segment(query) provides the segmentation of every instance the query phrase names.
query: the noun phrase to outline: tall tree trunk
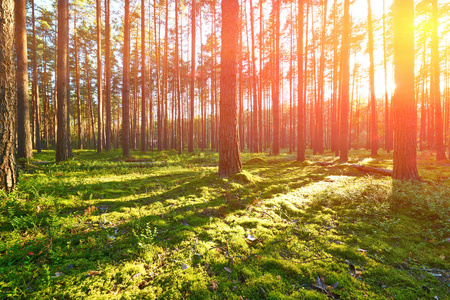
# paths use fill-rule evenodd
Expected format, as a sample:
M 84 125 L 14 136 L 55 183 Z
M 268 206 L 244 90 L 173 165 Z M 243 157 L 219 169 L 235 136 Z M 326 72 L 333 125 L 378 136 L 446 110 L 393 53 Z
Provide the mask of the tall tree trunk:
M 146 84 L 145 59 L 146 58 L 145 51 L 145 0 L 141 0 L 141 82 L 141 140 L 141 152 L 145 152 L 147 149 L 147 122 L 146 101 L 146 89 L 145 82 Z
M 393 168 L 393 179 L 419 179 L 417 168 L 416 157 L 416 148 L 417 116 L 414 91 L 414 0 L 394 0 L 393 8 L 394 20 L 394 72 L 396 91 L 393 99 L 394 127 L 394 145 Z
M 275 65 L 274 86 L 273 111 L 273 149 L 272 151 L 274 155 L 279 154 L 280 150 L 279 140 L 280 140 L 279 134 L 280 134 L 280 114 L 279 110 L 280 94 L 280 16 L 281 18 L 280 11 L 281 0 L 275 0 L 274 4 L 275 22 Z
M 68 0 L 58 0 L 58 45 L 57 68 L 57 132 L 56 155 L 56 162 L 65 161 L 68 159 L 69 155 L 68 142 L 69 138 L 67 130 L 67 100 L 69 96 L 67 93 L 68 79 L 67 73 L 68 71 L 68 63 L 67 56 L 69 45 L 69 32 L 67 24 L 69 17 L 69 5 Z
M 105 101 L 106 114 L 105 139 L 105 151 L 109 151 L 111 148 L 111 121 L 112 123 L 111 116 L 111 52 L 110 29 L 110 0 L 105 0 L 105 78 L 106 82 Z
M 259 148 L 262 152 L 264 150 L 263 145 L 264 137 L 263 114 L 263 109 L 262 102 L 263 92 L 262 69 L 263 62 L 264 56 L 264 43 L 263 45 L 264 38 L 263 7 L 262 9 L 263 0 L 259 0 L 260 25 L 259 40 L 259 69 L 260 73 L 259 78 L 259 84 L 258 105 L 259 109 L 258 112 L 258 116 L 259 124 L 258 122 L 259 132 Z
M 168 6 L 168 0 L 165 0 L 166 4 L 165 15 L 165 31 L 164 46 L 163 69 L 163 101 L 162 105 L 163 109 L 163 146 L 165 150 L 169 150 L 169 139 L 168 118 L 168 90 L 169 92 L 168 83 L 168 37 L 169 39 L 168 32 L 169 23 L 168 14 L 169 11 Z
M 326 34 L 327 10 L 327 6 L 328 0 L 323 0 L 323 19 L 321 37 L 321 51 L 320 58 L 319 81 L 319 92 L 317 112 L 317 123 L 316 142 L 317 152 L 323 155 L 324 149 L 324 109 L 323 111 L 324 103 L 324 90 L 325 80 L 324 76 L 325 66 L 325 52 Z
M 38 154 L 41 152 L 40 124 L 40 102 L 38 89 L 37 72 L 37 53 L 36 44 L 35 13 L 35 9 L 34 0 L 32 0 L 32 18 L 33 48 L 33 70 L 32 91 L 33 99 L 35 116 L 34 120 L 35 138 L 35 146 Z
M 97 131 L 98 135 L 97 142 L 97 153 L 102 153 L 103 137 L 102 131 L 103 117 L 103 112 L 102 105 L 103 107 L 102 90 L 102 69 L 101 46 L 101 13 L 100 0 L 96 0 L 96 9 L 97 41 L 97 94 L 98 104 L 97 102 L 98 108 L 98 117 L 97 122 L 98 120 Z
M 297 118 L 298 122 L 297 127 L 297 137 L 298 141 L 297 150 L 297 161 L 303 162 L 305 159 L 305 152 L 306 146 L 305 131 L 304 129 L 306 125 L 304 111 L 305 101 L 303 96 L 304 82 L 303 59 L 303 30 L 304 26 L 303 22 L 304 4 L 304 0 L 298 0 L 298 33 L 297 44 L 298 66 L 298 99 L 297 112 L 298 116 Z
M 162 129 L 161 106 L 161 102 L 160 81 L 160 47 L 159 43 L 160 39 L 159 40 L 160 33 L 159 35 L 160 27 L 160 19 L 159 12 L 157 16 L 156 9 L 156 1 L 154 1 L 154 25 L 155 47 L 156 73 L 156 82 L 157 104 L 157 121 L 156 119 L 157 127 L 157 147 L 158 151 L 162 151 Z M 157 24 L 157 19 L 158 21 L 158 27 Z
M 244 107 L 243 103 L 244 99 L 243 98 L 244 94 L 243 81 L 243 37 L 242 22 L 239 22 L 239 51 L 238 55 L 239 69 L 239 81 L 238 85 L 239 93 L 239 126 L 240 148 L 241 152 L 244 148 L 245 144 L 244 134 L 245 130 L 244 126 Z M 242 8 L 239 14 L 242 15 Z M 219 144 L 220 146 L 220 141 Z
M 17 145 L 18 143 L 17 154 L 18 158 L 32 158 L 32 141 L 29 115 L 28 82 L 28 71 L 27 48 L 26 17 L 26 0 L 17 0 L 15 3 L 15 43 L 17 59 L 17 71 L 16 75 L 17 95 Z
M 251 35 L 252 53 L 251 51 L 252 59 L 251 63 L 252 77 L 252 82 L 253 101 L 252 114 L 252 131 L 251 135 L 252 139 L 251 146 L 251 152 L 259 152 L 258 145 L 259 145 L 258 140 L 258 100 L 257 87 L 256 64 L 255 59 L 256 61 L 255 54 L 255 41 L 254 18 L 254 9 L 253 5 L 252 0 L 248 0 L 250 1 L 250 11 L 251 31 Z
M 216 92 L 217 79 L 216 70 L 217 66 L 216 59 L 216 1 L 214 0 L 212 4 L 213 15 L 212 18 L 212 61 L 213 67 L 212 65 L 211 84 L 211 149 L 214 150 L 218 149 L 216 140 L 216 128 L 217 124 L 216 119 L 217 110 L 216 109 L 217 105 Z
M 338 106 L 338 66 L 339 60 L 337 46 L 338 48 L 338 32 L 336 23 L 337 7 L 337 0 L 334 0 L 333 15 L 333 77 L 332 81 L 333 87 L 332 91 L 331 124 L 331 150 L 335 152 L 338 156 L 339 148 L 339 119 L 338 115 L 339 111 Z
M 340 152 L 340 162 L 347 162 L 348 160 L 349 118 L 349 81 L 350 77 L 349 68 L 350 46 L 350 38 L 351 34 L 350 19 L 349 8 L 350 4 L 349 0 L 344 0 L 344 9 L 342 41 L 341 52 L 341 74 L 340 103 L 340 146 L 339 144 Z
M 438 25 L 439 27 L 438 18 L 438 5 L 437 0 L 432 0 L 432 23 L 431 46 L 431 64 L 432 68 L 431 81 L 431 96 L 434 103 L 435 109 L 435 126 L 434 130 L 436 138 L 435 137 L 436 153 L 436 159 L 439 161 L 446 159 L 445 151 L 445 147 L 443 141 L 443 125 L 441 109 L 440 84 L 440 67 L 439 48 Z
M 387 84 L 387 61 L 386 38 L 386 21 L 385 4 L 385 0 L 383 0 L 383 57 L 384 73 L 385 95 L 385 118 L 384 122 L 385 138 L 385 149 L 388 154 L 391 151 L 393 146 L 392 143 L 392 130 L 390 122 L 391 116 L 389 108 L 389 98 Z
M 17 183 L 17 173 L 15 152 L 16 150 L 15 136 L 16 116 L 16 87 L 15 83 L 16 77 L 16 71 L 14 59 L 14 0 L 2 0 L 0 4 L 0 62 L 0 124 L 2 124 L 2 133 L 0 139 L 0 167 L 0 189 L 10 191 L 14 189 Z
M 192 49 L 191 50 L 191 63 L 190 86 L 190 105 L 189 116 L 188 151 L 193 153 L 194 147 L 194 111 L 195 103 L 194 105 L 195 79 L 195 43 L 196 23 L 195 25 L 196 17 L 196 0 L 192 0 L 191 15 L 191 39 L 192 37 L 191 45 Z
M 375 76 L 374 72 L 375 68 L 374 63 L 374 50 L 373 29 L 371 11 L 371 0 L 368 0 L 368 48 L 370 59 L 369 79 L 370 91 L 371 115 L 371 155 L 376 157 L 378 149 L 378 139 L 377 116 L 377 108 L 375 94 Z
M 179 15 L 178 1 L 175 1 L 175 40 L 176 38 L 175 45 L 175 89 L 177 104 L 178 114 L 177 112 L 178 117 L 177 121 L 178 141 L 177 146 L 179 155 L 183 153 L 183 138 L 182 117 L 183 119 L 182 113 L 182 109 L 180 83 L 179 57 L 179 36 L 178 13 Z
M 122 142 L 123 156 L 127 156 L 130 155 L 129 142 L 130 125 L 129 116 L 129 96 L 130 92 L 129 81 L 130 59 L 130 15 L 129 11 L 130 7 L 130 0 L 125 0 L 125 8 L 124 31 L 124 35 L 123 74 L 123 80 L 122 103 Z
M 237 120 L 236 78 L 237 74 L 237 54 L 239 27 L 239 4 L 237 0 L 222 0 L 222 30 L 221 61 L 220 87 L 221 91 L 220 96 L 220 130 L 219 159 L 219 176 L 224 177 L 228 177 L 240 172 L 242 168 L 239 144 L 239 134 Z
M 78 144 L 78 149 L 82 149 L 83 147 L 82 141 L 81 120 L 81 96 L 80 87 L 79 72 L 78 51 L 78 47 L 77 24 L 77 11 L 75 8 L 74 15 L 74 49 L 75 71 L 76 92 L 77 112 L 77 122 Z
M 43 69 L 44 77 L 43 99 L 44 115 L 44 139 L 45 143 L 44 146 L 47 150 L 48 149 L 49 141 L 49 134 L 48 130 L 49 126 L 50 114 L 49 103 L 47 95 L 48 90 L 47 71 L 47 61 L 45 53 L 46 51 L 46 33 L 44 33 L 43 48 L 43 59 L 44 71 Z M 31 132 L 30 134 L 30 142 L 31 140 Z M 30 117 L 28 113 L 27 118 Z

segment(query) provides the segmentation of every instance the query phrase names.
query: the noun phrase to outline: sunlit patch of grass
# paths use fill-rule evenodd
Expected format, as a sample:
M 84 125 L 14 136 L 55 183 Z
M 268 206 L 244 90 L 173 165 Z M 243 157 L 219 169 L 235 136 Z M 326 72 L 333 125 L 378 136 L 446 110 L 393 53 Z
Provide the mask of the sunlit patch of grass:
M 301 163 L 295 161 L 296 155 L 284 152 L 279 155 L 242 153 L 244 171 L 233 178 L 223 179 L 217 176 L 218 154 L 211 151 L 179 154 L 174 151 L 140 153 L 132 150 L 131 156 L 124 159 L 119 150 L 100 154 L 87 150 L 74 150 L 74 157 L 65 163 L 54 164 L 54 151 L 44 151 L 23 164 L 18 190 L 9 195 L 1 194 L 0 293 L 6 297 L 35 299 L 50 298 L 70 298 L 223 299 L 328 299 L 327 294 L 334 293 L 344 299 L 381 298 L 414 299 L 445 298 L 449 291 L 449 209 L 450 189 L 445 163 L 435 163 L 429 153 L 419 154 L 420 173 L 427 181 L 422 183 L 401 183 L 380 175 L 362 173 L 349 165 L 339 163 L 332 152 L 314 156 L 308 150 L 308 161 Z M 350 151 L 350 163 L 382 168 L 392 168 L 392 154 L 381 153 L 376 157 L 369 159 L 367 150 Z M 325 289 L 317 288 L 318 278 L 324 281 Z

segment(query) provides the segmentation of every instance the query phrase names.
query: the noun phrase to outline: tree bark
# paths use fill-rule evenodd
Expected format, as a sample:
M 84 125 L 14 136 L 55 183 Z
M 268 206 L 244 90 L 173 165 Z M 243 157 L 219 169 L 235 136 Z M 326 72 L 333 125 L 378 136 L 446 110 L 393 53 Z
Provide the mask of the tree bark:
M 102 108 L 103 104 L 102 93 L 103 93 L 102 89 L 103 85 L 102 78 L 102 69 L 101 46 L 101 11 L 100 0 L 96 0 L 96 9 L 97 41 L 97 81 L 98 115 L 97 122 L 98 120 L 97 131 L 98 135 L 97 142 L 97 153 L 101 153 L 103 144 L 103 135 L 102 130 L 103 126 L 103 110 Z
M 394 145 L 393 168 L 393 178 L 402 180 L 419 179 L 416 160 L 416 148 L 417 116 L 414 89 L 414 0 L 394 0 L 393 8 L 394 18 L 394 73 L 396 89 L 393 100 L 394 126 Z
M 228 177 L 240 172 L 242 167 L 240 154 L 239 141 L 239 136 L 237 114 L 236 84 L 237 74 L 237 54 L 239 34 L 239 4 L 237 0 L 222 0 L 222 28 L 221 63 L 220 86 L 221 91 L 220 96 L 220 125 L 219 164 L 219 176 L 224 177 Z
M 340 99 L 340 146 L 339 144 L 340 152 L 340 162 L 346 162 L 348 161 L 349 117 L 349 82 L 350 78 L 349 67 L 350 45 L 350 37 L 351 33 L 349 8 L 350 4 L 349 0 L 344 0 L 344 9 L 342 42 L 341 53 L 341 86 L 340 90 L 341 94 Z
M 196 0 L 192 0 L 191 17 L 191 39 L 192 37 L 191 45 L 192 49 L 191 50 L 191 63 L 190 86 L 190 107 L 189 116 L 188 151 L 193 153 L 194 147 L 194 109 L 195 103 L 194 105 L 195 81 L 195 43 L 196 23 L 195 25 L 196 17 Z
M 29 115 L 28 82 L 28 71 L 27 48 L 26 17 L 26 0 L 17 0 L 15 3 L 15 41 L 17 60 L 17 71 L 16 75 L 17 95 L 17 137 L 18 141 L 17 156 L 19 158 L 32 158 L 32 141 Z
M 370 92 L 371 114 L 371 155 L 376 157 L 378 149 L 378 139 L 377 116 L 377 108 L 375 94 L 375 76 L 374 72 L 375 68 L 374 63 L 374 50 L 373 29 L 371 11 L 371 0 L 368 0 L 368 48 L 370 59 L 369 78 Z
M 248 0 L 250 1 L 250 10 L 251 32 L 251 40 L 252 50 L 251 54 L 252 58 L 251 62 L 252 78 L 253 107 L 252 108 L 252 131 L 251 135 L 252 139 L 251 144 L 251 152 L 259 152 L 258 145 L 259 147 L 258 138 L 259 134 L 258 133 L 258 108 L 258 103 L 257 82 L 255 56 L 255 41 L 254 18 L 254 9 L 253 5 L 252 0 Z
M 141 81 L 142 79 L 141 86 L 141 98 L 142 96 L 141 103 L 141 142 L 140 149 L 141 147 L 141 152 L 145 152 L 147 149 L 147 129 L 146 94 L 146 88 L 145 83 L 146 85 L 145 58 L 146 58 L 145 51 L 145 0 L 141 0 Z
M 275 22 L 275 56 L 274 69 L 275 73 L 273 77 L 274 81 L 274 87 L 273 110 L 273 146 L 272 151 L 274 155 L 279 154 L 280 150 L 279 140 L 280 130 L 280 114 L 279 110 L 280 94 L 280 16 L 281 18 L 280 11 L 281 0 L 275 0 L 274 4 Z
M 80 85 L 79 74 L 78 51 L 78 47 L 77 24 L 77 12 L 75 8 L 74 17 L 74 49 L 75 71 L 76 90 L 77 112 L 77 118 L 78 140 L 78 149 L 82 149 L 83 147 L 82 139 L 81 120 L 81 102 Z
M 4 0 L 0 2 L 0 70 L 0 133 L 0 189 L 10 191 L 14 189 L 17 183 L 17 173 L 15 152 L 16 148 L 15 138 L 16 134 L 16 98 L 17 94 L 15 82 L 16 70 L 14 59 L 14 0 Z
M 66 161 L 69 157 L 69 153 L 68 142 L 69 138 L 67 128 L 67 100 L 69 95 L 67 94 L 68 78 L 67 74 L 68 70 L 68 62 L 67 57 L 69 42 L 69 32 L 67 24 L 69 17 L 69 5 L 68 0 L 58 0 L 58 39 L 57 72 L 57 132 L 56 155 L 56 162 Z
M 112 120 L 111 113 L 111 52 L 110 29 L 110 0 L 105 0 L 105 79 L 106 83 L 105 100 L 106 111 L 105 142 L 105 151 L 109 151 L 111 148 L 111 124 Z
M 125 0 L 125 8 L 124 31 L 124 51 L 123 58 L 124 56 L 123 65 L 123 80 L 122 103 L 122 141 L 123 155 L 124 157 L 130 155 L 129 142 L 130 125 L 129 114 L 129 95 L 130 91 L 129 82 L 130 58 L 130 15 L 129 11 L 130 7 L 130 0 Z
M 36 44 L 35 13 L 35 9 L 34 0 L 31 1 L 32 8 L 32 33 L 33 37 L 32 41 L 33 49 L 33 70 L 32 89 L 35 117 L 34 121 L 35 141 L 35 146 L 38 154 L 41 152 L 41 148 L 40 125 L 40 102 L 38 89 L 37 72 L 37 53 Z
M 440 65 L 439 48 L 438 25 L 439 27 L 438 18 L 438 5 L 437 0 L 432 0 L 432 22 L 431 45 L 431 63 L 432 67 L 431 84 L 431 96 L 434 103 L 435 109 L 435 130 L 434 128 L 435 136 L 436 158 L 439 162 L 446 159 L 444 142 L 443 141 L 443 127 L 440 91 Z
M 306 148 L 305 131 L 304 129 L 306 125 L 305 119 L 304 108 L 305 103 L 303 95 L 304 82 L 303 59 L 303 29 L 304 25 L 303 22 L 304 4 L 304 0 L 298 0 L 298 33 L 297 44 L 298 66 L 298 99 L 297 112 L 298 116 L 297 133 L 298 144 L 297 147 L 297 161 L 303 162 L 305 159 L 305 150 Z

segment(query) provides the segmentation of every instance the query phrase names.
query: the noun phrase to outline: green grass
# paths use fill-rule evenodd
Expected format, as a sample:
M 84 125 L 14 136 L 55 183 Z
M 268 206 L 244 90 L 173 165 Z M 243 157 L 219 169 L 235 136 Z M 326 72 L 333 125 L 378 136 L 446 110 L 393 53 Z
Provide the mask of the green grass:
M 425 180 L 419 183 L 401 183 L 384 176 L 364 174 L 347 164 L 322 166 L 316 162 L 336 162 L 331 152 L 320 156 L 308 155 L 308 161 L 301 163 L 295 162 L 295 155 L 284 153 L 278 156 L 243 153 L 243 172 L 230 179 L 222 179 L 217 176 L 218 154 L 211 152 L 178 155 L 174 152 L 134 152 L 125 161 L 118 150 L 100 154 L 87 150 L 78 150 L 70 161 L 55 165 L 53 150 L 35 154 L 33 160 L 21 162 L 19 187 L 12 194 L 0 194 L 0 298 L 33 299 L 324 299 L 332 298 L 355 299 L 450 299 L 450 172 L 446 163 L 435 163 L 430 153 L 419 153 L 419 173 Z M 392 155 L 383 154 L 371 159 L 366 151 L 352 151 L 349 162 L 384 168 L 392 168 Z

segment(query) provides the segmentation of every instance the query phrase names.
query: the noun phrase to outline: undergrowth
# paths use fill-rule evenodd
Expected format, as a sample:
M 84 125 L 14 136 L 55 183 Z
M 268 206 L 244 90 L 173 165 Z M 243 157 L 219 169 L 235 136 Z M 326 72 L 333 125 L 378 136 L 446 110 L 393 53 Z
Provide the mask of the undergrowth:
M 178 155 L 174 151 L 141 153 L 135 152 L 124 160 L 118 150 L 100 154 L 87 150 L 74 150 L 75 156 L 67 162 L 55 164 L 53 151 L 44 151 L 29 161 L 21 161 L 19 188 L 11 194 L 0 193 L 0 297 L 18 299 L 242 299 L 449 299 L 450 287 L 450 175 L 445 164 L 432 162 L 427 152 L 419 156 L 419 170 L 425 182 L 403 183 L 382 176 L 362 173 L 350 165 L 337 163 L 331 152 L 321 156 L 309 155 L 307 162 L 297 163 L 294 155 L 286 153 L 276 156 L 243 153 L 244 171 L 228 180 L 217 177 L 218 153 L 208 152 Z M 367 151 L 352 151 L 350 155 L 350 162 L 383 168 L 392 168 L 392 156 L 387 154 L 368 159 Z

